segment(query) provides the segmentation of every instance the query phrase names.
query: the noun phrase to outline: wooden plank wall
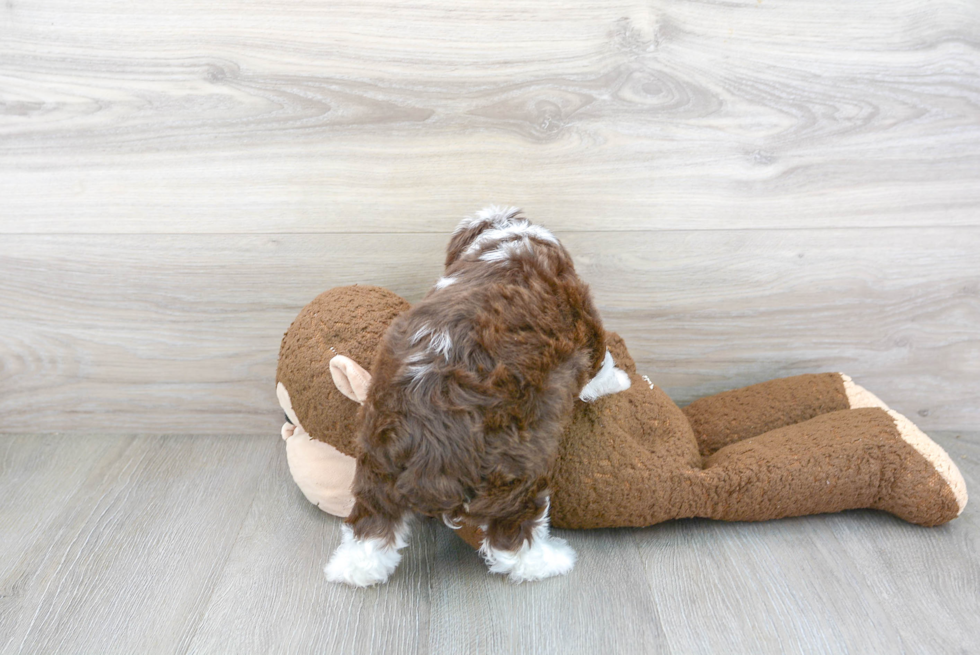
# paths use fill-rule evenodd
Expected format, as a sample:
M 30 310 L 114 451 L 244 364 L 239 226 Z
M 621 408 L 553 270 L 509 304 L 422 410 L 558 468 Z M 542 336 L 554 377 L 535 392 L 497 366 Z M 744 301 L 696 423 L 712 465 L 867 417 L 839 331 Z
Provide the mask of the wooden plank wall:
M 114 0 L 7 0 L 0 10 L 0 431 L 70 431 L 237 433 L 276 432 L 280 420 L 272 386 L 279 339 L 301 306 L 326 287 L 354 283 L 382 284 L 415 301 L 439 275 L 444 242 L 458 219 L 490 202 L 516 204 L 557 233 L 574 254 L 611 329 L 624 334 L 641 369 L 682 403 L 706 394 L 789 374 L 842 369 L 927 429 L 976 429 L 980 417 L 980 5 L 970 0 L 802 0 L 502 2 L 285 0 L 131 3 Z

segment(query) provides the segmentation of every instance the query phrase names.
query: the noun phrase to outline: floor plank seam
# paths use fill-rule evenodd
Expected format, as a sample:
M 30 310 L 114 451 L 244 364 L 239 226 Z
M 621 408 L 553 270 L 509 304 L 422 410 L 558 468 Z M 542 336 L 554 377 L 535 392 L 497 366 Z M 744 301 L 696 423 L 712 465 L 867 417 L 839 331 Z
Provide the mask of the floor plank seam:
M 740 227 L 704 227 L 624 229 L 554 229 L 557 235 L 618 234 L 687 233 L 794 232 L 877 230 L 969 230 L 980 229 L 980 224 L 965 223 L 961 224 L 910 223 L 899 225 L 873 225 L 851 224 L 844 226 L 805 226 L 797 227 L 775 226 Z M 385 231 L 350 231 L 336 230 L 320 231 L 312 230 L 292 232 L 288 231 L 200 232 L 163 232 L 149 231 L 127 232 L 69 232 L 63 231 L 41 232 L 10 232 L 0 231 L 0 235 L 22 237 L 48 237 L 53 238 L 70 237 L 213 237 L 310 236 L 314 235 L 333 236 L 369 236 L 385 237 L 415 235 L 446 236 L 452 233 L 452 221 L 456 218 L 449 218 L 446 230 L 408 230 L 399 232 Z

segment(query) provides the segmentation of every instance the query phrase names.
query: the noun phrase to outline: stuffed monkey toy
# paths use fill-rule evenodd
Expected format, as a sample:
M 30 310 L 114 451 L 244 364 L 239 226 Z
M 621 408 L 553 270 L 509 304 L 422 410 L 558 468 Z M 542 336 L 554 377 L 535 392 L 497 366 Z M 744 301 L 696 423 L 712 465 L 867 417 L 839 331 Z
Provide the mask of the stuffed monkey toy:
M 808 374 L 770 381 L 696 400 L 681 410 L 649 377 L 639 375 L 621 337 L 608 331 L 607 346 L 618 366 L 630 375 L 631 388 L 588 404 L 577 400 L 565 428 L 551 479 L 551 522 L 554 527 L 577 529 L 652 525 L 669 519 L 699 517 L 731 521 L 756 521 L 861 508 L 879 509 L 921 526 L 938 526 L 960 515 L 967 501 L 966 482 L 947 453 L 903 416 L 841 373 Z M 381 287 L 355 285 L 331 289 L 316 298 L 302 310 L 283 337 L 277 372 L 277 396 L 288 420 L 282 428 L 290 471 L 306 498 L 326 512 L 345 518 L 354 504 L 350 489 L 359 450 L 355 440 L 358 410 L 370 384 L 370 365 L 387 327 L 410 303 Z M 482 538 L 477 526 L 464 526 L 458 533 L 476 547 Z

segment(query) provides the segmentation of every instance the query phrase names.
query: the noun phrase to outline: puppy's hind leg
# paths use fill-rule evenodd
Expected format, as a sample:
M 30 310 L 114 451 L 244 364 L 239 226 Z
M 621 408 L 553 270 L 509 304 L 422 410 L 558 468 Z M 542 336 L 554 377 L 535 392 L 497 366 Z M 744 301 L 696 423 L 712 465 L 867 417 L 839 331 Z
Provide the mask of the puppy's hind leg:
M 385 582 L 394 571 L 401 560 L 400 549 L 405 547 L 414 516 L 411 512 L 383 510 L 371 499 L 358 497 L 351 513 L 342 528 L 342 541 L 323 570 L 329 581 L 363 587 Z
M 532 518 L 523 520 L 492 520 L 484 529 L 486 535 L 480 550 L 492 573 L 507 575 L 509 581 L 516 583 L 540 580 L 553 576 L 565 574 L 572 570 L 576 559 L 576 553 L 565 540 L 550 536 L 548 512 L 550 501 L 545 497 L 542 509 L 539 501 L 530 500 L 538 511 Z

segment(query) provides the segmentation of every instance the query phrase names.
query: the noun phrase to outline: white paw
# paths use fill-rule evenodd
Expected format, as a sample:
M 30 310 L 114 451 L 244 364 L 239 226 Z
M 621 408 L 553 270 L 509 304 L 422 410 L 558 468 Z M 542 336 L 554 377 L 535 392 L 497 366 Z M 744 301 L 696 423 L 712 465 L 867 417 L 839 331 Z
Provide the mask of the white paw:
M 505 575 L 514 583 L 540 580 L 554 576 L 566 574 L 571 571 L 576 560 L 576 553 L 563 539 L 548 536 L 535 539 L 529 547 L 526 541 L 518 551 L 502 551 L 485 548 L 483 552 L 488 564 L 490 572 Z
M 342 542 L 325 567 L 324 571 L 328 580 L 337 583 L 343 583 L 359 587 L 366 587 L 386 581 L 400 562 L 401 556 L 396 547 L 389 546 L 382 540 L 374 538 L 356 539 L 350 527 L 345 524 L 342 528 L 343 535 Z

